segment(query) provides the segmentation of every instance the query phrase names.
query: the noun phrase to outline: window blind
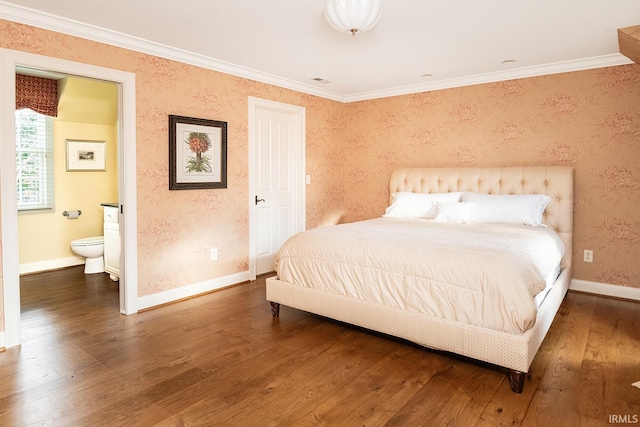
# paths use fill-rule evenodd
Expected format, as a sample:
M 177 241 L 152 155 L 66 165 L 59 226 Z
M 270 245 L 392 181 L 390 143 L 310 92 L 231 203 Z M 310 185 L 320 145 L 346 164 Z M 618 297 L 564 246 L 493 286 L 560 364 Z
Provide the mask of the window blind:
M 16 135 L 17 205 L 19 210 L 54 209 L 53 159 L 53 118 L 33 111 L 29 109 L 16 110 Z

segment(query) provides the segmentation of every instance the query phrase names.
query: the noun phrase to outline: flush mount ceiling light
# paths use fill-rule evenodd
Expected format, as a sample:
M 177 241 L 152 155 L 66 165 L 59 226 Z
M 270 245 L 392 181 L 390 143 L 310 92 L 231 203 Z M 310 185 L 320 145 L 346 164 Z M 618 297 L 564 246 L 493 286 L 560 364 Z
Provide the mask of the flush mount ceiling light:
M 374 26 L 379 20 L 381 13 L 381 0 L 329 0 L 326 5 L 325 10 L 325 16 L 328 21 L 336 30 L 354 35 L 366 31 Z

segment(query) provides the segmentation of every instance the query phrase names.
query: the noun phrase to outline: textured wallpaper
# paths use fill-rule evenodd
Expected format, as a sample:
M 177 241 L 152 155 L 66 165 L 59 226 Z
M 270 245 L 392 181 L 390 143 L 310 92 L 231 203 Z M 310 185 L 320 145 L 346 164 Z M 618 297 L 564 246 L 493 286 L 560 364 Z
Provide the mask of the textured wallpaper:
M 345 142 L 340 155 L 351 160 L 344 170 L 347 188 L 355 188 L 357 196 L 344 205 L 345 221 L 377 216 L 383 213 L 387 201 L 385 184 L 393 168 L 419 166 L 494 166 L 555 165 L 572 166 L 575 171 L 574 251 L 573 256 L 574 278 L 640 288 L 640 65 L 630 65 L 487 84 L 356 103 L 348 105 L 349 126 L 345 128 Z M 583 249 L 594 250 L 594 262 L 590 264 L 582 262 Z
M 312 184 L 307 186 L 307 227 L 381 216 L 388 201 L 388 178 L 393 167 L 428 166 L 573 165 L 576 175 L 574 278 L 639 287 L 640 217 L 640 141 L 640 66 L 635 65 L 526 79 L 346 104 L 340 103 L 140 53 L 6 21 L 0 20 L 0 47 L 51 56 L 136 73 L 137 98 L 137 144 L 139 295 L 143 296 L 248 270 L 248 95 L 306 107 L 306 171 L 313 176 Z M 217 190 L 168 191 L 168 118 L 170 114 L 228 121 L 228 189 Z M 594 264 L 583 264 L 581 254 L 585 248 L 594 250 Z M 209 247 L 218 246 L 221 258 L 213 264 L 209 259 Z
M 324 202 L 332 195 L 340 194 L 341 183 L 333 178 L 327 159 L 332 157 L 332 145 L 338 145 L 337 136 L 344 106 L 336 102 L 148 55 L 11 22 L 0 20 L 0 47 L 39 54 L 136 73 L 137 106 L 138 260 L 139 295 L 143 296 L 248 270 L 249 239 L 248 228 L 248 97 L 253 96 L 306 107 L 307 148 L 307 171 L 313 175 L 314 185 L 307 195 L 308 210 L 308 227 L 314 227 L 331 207 Z M 228 122 L 228 189 L 168 191 L 168 116 L 173 114 Z M 218 246 L 220 257 L 217 262 L 210 262 L 209 249 Z

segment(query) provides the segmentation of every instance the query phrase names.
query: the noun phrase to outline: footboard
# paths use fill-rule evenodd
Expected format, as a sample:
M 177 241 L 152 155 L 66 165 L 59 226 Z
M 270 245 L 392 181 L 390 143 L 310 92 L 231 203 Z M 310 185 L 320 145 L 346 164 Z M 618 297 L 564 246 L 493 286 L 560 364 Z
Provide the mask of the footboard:
M 428 348 L 454 353 L 506 368 L 510 370 L 509 378 L 513 391 L 521 392 L 525 377 L 539 347 L 543 340 L 568 289 L 571 275 L 571 268 L 565 268 L 540 307 L 535 326 L 522 334 L 512 334 L 426 315 L 422 313 L 412 312 L 317 290 L 282 281 L 274 277 L 266 278 L 266 298 L 271 304 L 274 316 L 278 317 L 280 304 L 408 340 Z

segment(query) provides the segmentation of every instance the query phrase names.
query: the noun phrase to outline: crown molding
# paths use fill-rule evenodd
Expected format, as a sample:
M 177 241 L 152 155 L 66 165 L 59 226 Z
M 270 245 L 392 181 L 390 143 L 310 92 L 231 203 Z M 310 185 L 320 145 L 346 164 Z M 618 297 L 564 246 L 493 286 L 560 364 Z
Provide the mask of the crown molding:
M 620 53 L 555 63 L 536 66 L 519 68 L 506 71 L 488 73 L 437 81 L 435 82 L 361 93 L 345 96 L 342 102 L 351 102 L 383 98 L 445 89 L 517 79 L 578 71 L 631 64 L 634 62 Z
M 0 18 L 15 22 L 61 33 L 122 48 L 204 68 L 292 90 L 337 101 L 344 102 L 344 96 L 335 92 L 325 90 L 277 76 L 184 50 L 92 25 L 0 1 Z
M 92 25 L 0 1 L 0 18 L 98 42 L 224 73 L 344 103 L 376 99 L 501 81 L 629 64 L 634 62 L 620 54 L 614 54 L 509 70 L 437 81 L 436 82 L 385 89 L 346 95 L 312 86 L 274 75 L 191 52 Z

